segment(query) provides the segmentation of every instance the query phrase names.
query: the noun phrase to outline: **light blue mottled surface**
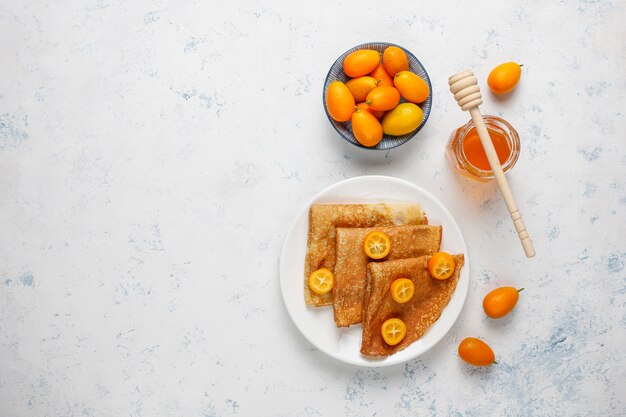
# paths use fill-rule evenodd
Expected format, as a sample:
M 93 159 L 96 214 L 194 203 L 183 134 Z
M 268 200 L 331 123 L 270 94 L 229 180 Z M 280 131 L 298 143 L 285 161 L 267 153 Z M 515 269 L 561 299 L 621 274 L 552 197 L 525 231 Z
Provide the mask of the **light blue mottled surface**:
M 626 5 L 625 1 L 431 2 L 356 3 L 271 1 L 0 1 L 0 416 L 424 416 L 626 416 L 626 101 Z M 277 258 L 288 226 L 309 196 L 338 180 L 364 174 L 383 174 L 408 179 L 431 191 L 449 207 L 467 237 L 472 265 L 470 291 L 462 316 L 447 337 L 421 359 L 379 371 L 340 364 L 312 348 L 293 326 L 282 304 L 277 277 Z M 320 90 L 328 68 L 343 51 L 358 43 L 381 40 L 402 44 L 420 58 L 433 80 L 433 112 L 424 130 L 406 146 L 384 153 L 362 151 L 340 140 L 324 117 Z M 521 84 L 505 101 L 485 93 L 484 113 L 501 115 L 519 129 L 523 154 L 509 177 L 539 256 L 525 260 L 504 206 L 493 184 L 476 184 L 455 176 L 446 164 L 442 148 L 450 132 L 467 120 L 447 90 L 447 76 L 471 66 L 483 82 L 492 66 L 511 59 L 524 64 Z M 493 287 L 508 284 L 527 287 L 515 312 L 499 322 L 485 319 L 481 299 Z M 488 369 L 470 369 L 455 356 L 459 340 L 469 335 L 485 338 L 494 348 L 500 363 Z

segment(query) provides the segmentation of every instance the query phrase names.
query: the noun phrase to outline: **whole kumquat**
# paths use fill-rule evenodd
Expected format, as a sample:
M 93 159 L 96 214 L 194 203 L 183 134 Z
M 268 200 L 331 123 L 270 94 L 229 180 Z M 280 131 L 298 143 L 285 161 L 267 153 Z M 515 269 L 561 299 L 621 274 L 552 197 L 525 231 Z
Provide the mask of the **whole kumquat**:
M 401 103 L 393 109 L 387 112 L 382 119 L 383 132 L 386 134 L 396 136 L 404 135 L 409 133 L 416 129 L 421 123 L 423 119 L 423 112 L 420 107 L 413 103 Z
M 361 76 L 363 77 L 354 78 L 347 81 L 346 85 L 352 94 L 356 102 L 361 102 L 365 100 L 368 93 L 372 90 L 377 87 L 378 81 L 374 78 L 370 76 Z
M 370 91 L 367 96 L 366 101 L 370 108 L 374 110 L 385 111 L 390 110 L 394 108 L 399 104 L 400 100 L 400 95 L 397 89 L 393 87 L 381 86 L 382 87 L 377 87 Z
M 376 117 L 379 121 L 383 118 L 386 112 L 384 111 L 380 111 L 372 110 L 366 102 L 361 102 L 356 105 L 356 108 L 360 110 L 366 111 L 370 113 Z
M 483 307 L 486 314 L 491 318 L 495 319 L 504 317 L 514 309 L 519 299 L 519 292 L 523 291 L 524 287 L 519 290 L 513 287 L 501 287 L 492 291 L 486 295 L 483 301 Z
M 343 60 L 343 69 L 346 75 L 353 78 L 364 76 L 370 73 L 377 67 L 380 62 L 380 54 L 378 51 L 367 49 L 361 49 L 351 53 Z
M 405 52 L 401 48 L 394 46 L 389 46 L 384 50 L 382 60 L 385 68 L 387 72 L 391 77 L 395 76 L 397 72 L 409 70 L 408 58 Z
M 383 131 L 380 123 L 373 114 L 367 111 L 357 109 L 353 114 L 351 119 L 352 121 L 352 130 L 354 135 L 358 142 L 364 146 L 369 147 L 375 146 L 383 139 Z
M 393 78 L 387 72 L 384 67 L 382 63 L 381 63 L 368 75 L 378 81 L 378 86 L 389 86 L 394 87 Z
M 355 111 L 355 100 L 350 91 L 345 84 L 340 81 L 333 81 L 328 87 L 325 99 L 328 111 L 332 119 L 338 122 L 344 122 L 350 120 L 353 112 Z
M 394 85 L 402 97 L 408 101 L 414 103 L 422 103 L 427 99 L 430 93 L 429 87 L 425 80 L 424 80 L 415 73 L 408 71 L 399 71 L 394 78 Z
M 458 355 L 466 362 L 475 366 L 487 366 L 495 363 L 495 356 L 493 350 L 483 341 L 476 338 L 470 337 L 463 340 L 458 347 Z
M 513 90 L 518 83 L 521 76 L 521 65 L 514 62 L 508 62 L 496 66 L 490 73 L 487 80 L 488 85 L 491 91 L 496 94 L 504 94 Z

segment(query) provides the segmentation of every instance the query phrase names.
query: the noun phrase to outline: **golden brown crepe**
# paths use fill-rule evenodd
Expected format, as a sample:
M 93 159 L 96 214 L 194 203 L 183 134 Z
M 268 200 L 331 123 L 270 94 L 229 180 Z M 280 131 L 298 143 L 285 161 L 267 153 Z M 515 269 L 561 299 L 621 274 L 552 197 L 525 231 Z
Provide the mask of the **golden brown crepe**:
M 318 295 L 309 290 L 308 279 L 310 273 L 320 268 L 327 268 L 334 272 L 335 260 L 335 227 L 355 227 L 359 228 L 381 226 L 416 225 L 428 223 L 426 216 L 418 204 L 394 204 L 378 203 L 376 204 L 315 204 L 310 207 L 309 216 L 308 249 L 305 262 L 304 291 L 305 300 L 308 305 L 323 306 L 332 304 L 333 292 L 323 295 Z
M 456 287 L 464 260 L 463 255 L 453 255 L 456 266 L 453 275 L 446 280 L 433 279 L 428 271 L 427 263 L 430 257 L 424 256 L 417 258 L 404 259 L 368 264 L 368 281 L 364 308 L 361 353 L 365 355 L 382 357 L 390 355 L 405 348 L 422 336 L 427 330 L 440 316 L 442 311 L 447 305 Z M 381 334 L 381 326 L 386 320 L 394 317 L 402 320 L 406 324 L 407 330 L 406 336 L 398 345 L 392 346 L 386 344 Z M 394 301 L 390 294 L 390 285 L 396 278 L 410 278 L 414 283 L 416 289 L 413 297 L 407 304 L 400 304 Z
M 384 233 L 391 239 L 391 251 L 382 261 L 431 255 L 439 251 L 442 234 L 442 226 L 418 225 L 408 226 L 361 228 L 336 228 L 336 243 L 335 284 L 333 291 L 334 318 L 337 326 L 342 327 L 360 323 L 362 318 L 363 302 L 367 280 L 367 266 L 371 259 L 364 253 L 363 244 L 366 236 L 371 232 L 376 230 Z

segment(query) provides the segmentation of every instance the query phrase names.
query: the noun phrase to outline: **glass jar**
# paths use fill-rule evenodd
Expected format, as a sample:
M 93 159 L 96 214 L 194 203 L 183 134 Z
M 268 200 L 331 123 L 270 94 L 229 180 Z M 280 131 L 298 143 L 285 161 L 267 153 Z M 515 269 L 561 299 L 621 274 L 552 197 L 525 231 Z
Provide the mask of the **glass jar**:
M 446 153 L 451 166 L 459 173 L 472 179 L 486 181 L 495 178 L 490 168 L 475 128 L 474 121 L 470 121 L 452 132 L 446 148 Z M 520 139 L 516 130 L 507 122 L 500 117 L 485 115 L 483 118 L 499 157 L 504 173 L 508 172 L 518 160 L 520 151 Z

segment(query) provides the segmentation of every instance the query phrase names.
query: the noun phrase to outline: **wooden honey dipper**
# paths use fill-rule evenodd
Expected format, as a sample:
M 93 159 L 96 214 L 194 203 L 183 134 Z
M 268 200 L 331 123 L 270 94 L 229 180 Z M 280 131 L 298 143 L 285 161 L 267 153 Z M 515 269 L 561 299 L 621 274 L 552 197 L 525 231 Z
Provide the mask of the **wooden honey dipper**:
M 469 111 L 489 163 L 506 204 L 526 255 L 529 258 L 535 256 L 535 251 L 516 203 L 505 176 L 494 146 L 492 142 L 478 106 L 482 104 L 482 97 L 477 79 L 471 70 L 465 70 L 449 78 L 448 82 L 452 93 L 463 111 Z

